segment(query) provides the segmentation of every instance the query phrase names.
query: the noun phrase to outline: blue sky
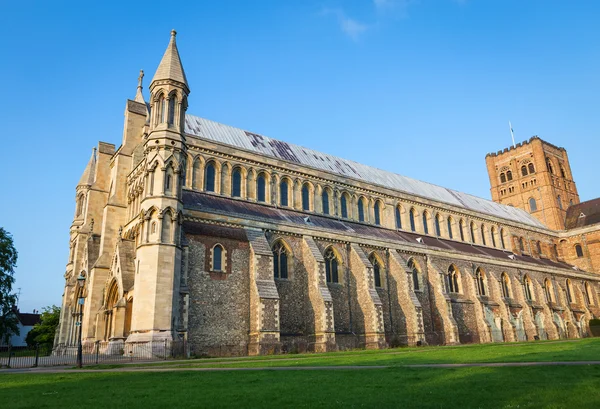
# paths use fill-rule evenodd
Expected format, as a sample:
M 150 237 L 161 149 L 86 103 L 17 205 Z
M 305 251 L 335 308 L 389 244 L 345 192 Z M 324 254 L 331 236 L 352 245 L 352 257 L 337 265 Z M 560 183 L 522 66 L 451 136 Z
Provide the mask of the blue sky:
M 0 2 L 0 36 L 2 92 L 0 107 L 3 129 L 0 170 L 3 176 L 0 225 L 12 233 L 19 253 L 16 288 L 20 288 L 22 311 L 60 303 L 68 254 L 68 230 L 73 217 L 75 186 L 98 139 L 120 145 L 126 98 L 134 98 L 139 68 L 146 71 L 145 91 L 167 45 L 171 28 L 178 31 L 178 44 L 190 86 L 189 113 L 444 186 L 489 198 L 489 183 L 485 166 L 485 154 L 511 145 L 507 121 L 511 119 L 518 142 L 535 135 L 567 149 L 582 201 L 600 196 L 594 163 L 600 150 L 598 103 L 600 63 L 599 1 L 505 0 L 285 0 L 162 2 L 83 2 L 11 1 Z

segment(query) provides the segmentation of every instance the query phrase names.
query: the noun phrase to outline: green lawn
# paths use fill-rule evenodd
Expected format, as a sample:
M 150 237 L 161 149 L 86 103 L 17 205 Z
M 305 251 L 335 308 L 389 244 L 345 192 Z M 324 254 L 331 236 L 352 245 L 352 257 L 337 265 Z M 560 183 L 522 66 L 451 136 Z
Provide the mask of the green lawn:
M 5 408 L 140 408 L 171 407 L 175 408 L 216 407 L 272 408 L 351 408 L 355 407 L 404 408 L 597 408 L 600 401 L 600 366 L 565 367 L 549 367 L 431 369 L 397 368 L 377 370 L 257 371 L 131 373 L 123 372 L 40 374 L 0 374 L 0 407 Z
M 80 373 L 75 370 L 65 370 L 55 374 L 31 373 L 0 373 L 0 408 L 121 408 L 188 407 L 301 408 L 305 407 L 328 408 L 378 407 L 425 408 L 600 408 L 600 365 L 520 367 L 418 368 L 401 367 L 408 364 L 493 362 L 558 361 L 600 360 L 600 338 L 575 341 L 409 348 L 378 351 L 358 351 L 338 353 L 210 359 L 147 364 L 143 366 L 237 367 L 365 365 L 386 365 L 387 369 L 297 370 L 279 370 L 143 372 L 102 372 Z M 119 365 L 129 368 L 133 365 Z
M 506 344 L 480 344 L 457 346 L 402 348 L 387 350 L 369 350 L 320 354 L 305 354 L 249 357 L 227 358 L 217 358 L 188 361 L 168 361 L 163 363 L 143 364 L 132 364 L 136 366 L 157 366 L 200 367 L 255 367 L 364 365 L 393 366 L 419 364 L 454 363 L 522 362 L 577 361 L 600 360 L 600 338 L 589 338 L 585 339 L 562 342 L 553 341 Z M 122 367 L 126 365 L 100 365 L 87 367 L 101 369 Z

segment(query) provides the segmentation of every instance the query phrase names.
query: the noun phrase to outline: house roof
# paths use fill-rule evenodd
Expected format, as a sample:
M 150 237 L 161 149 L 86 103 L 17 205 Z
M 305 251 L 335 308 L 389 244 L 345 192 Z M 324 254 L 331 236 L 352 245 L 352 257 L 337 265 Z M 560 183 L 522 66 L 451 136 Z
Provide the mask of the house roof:
M 517 222 L 540 228 L 545 228 L 543 224 L 524 210 L 501 204 L 475 196 L 414 179 L 401 175 L 330 155 L 292 144 L 191 115 L 185 115 L 185 132 L 189 135 L 225 144 L 279 159 L 311 167 L 316 169 L 335 173 L 342 176 L 351 178 L 410 194 Z
M 600 223 L 600 197 L 595 199 L 583 202 L 571 206 L 567 209 L 565 227 L 568 229 L 587 226 Z
M 344 234 L 355 234 L 367 236 L 387 241 L 404 242 L 414 244 L 418 243 L 417 238 L 422 238 L 422 245 L 432 247 L 474 255 L 493 257 L 505 261 L 509 261 L 509 254 L 517 261 L 529 263 L 534 265 L 568 269 L 572 270 L 572 266 L 566 263 L 558 262 L 543 258 L 536 258 L 528 256 L 515 255 L 510 251 L 497 249 L 409 232 L 392 230 L 386 228 L 310 214 L 237 200 L 194 191 L 183 190 L 183 201 L 186 208 L 196 210 L 222 213 L 234 216 L 260 218 L 272 223 L 287 222 L 302 226 L 313 226 Z M 184 226 L 184 231 L 194 234 L 198 229 L 193 222 L 185 221 Z
M 23 326 L 33 326 L 38 323 L 40 322 L 40 314 L 26 313 L 19 313 L 21 312 L 17 313 L 19 321 L 20 321 Z

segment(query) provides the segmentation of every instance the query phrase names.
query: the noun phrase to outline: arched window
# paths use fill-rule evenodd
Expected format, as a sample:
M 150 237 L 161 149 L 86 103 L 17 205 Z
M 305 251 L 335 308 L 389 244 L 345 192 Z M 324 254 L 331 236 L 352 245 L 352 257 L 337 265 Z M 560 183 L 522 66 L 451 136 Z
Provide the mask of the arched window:
M 566 294 L 567 300 L 569 304 L 574 303 L 574 296 L 573 296 L 571 280 L 567 278 L 566 283 Z
M 158 123 L 164 123 L 166 119 L 166 104 L 164 96 L 161 94 L 158 99 L 157 102 L 157 114 L 158 112 L 157 119 Z
M 560 169 L 562 178 L 566 178 L 566 173 L 564 168 L 561 164 Z
M 505 183 L 507 181 L 506 179 L 506 175 L 504 172 L 500 174 L 500 179 L 501 183 Z
M 168 120 L 167 122 L 171 125 L 174 124 L 175 111 L 177 102 L 177 99 L 175 95 L 172 95 L 169 100 Z
M 544 281 L 544 291 L 546 302 L 550 303 L 553 301 L 552 292 L 552 285 L 549 279 L 547 277 Z
M 420 291 L 420 278 L 419 276 L 420 274 L 413 260 L 411 259 L 408 264 L 409 269 L 412 271 L 412 275 L 413 289 L 415 291 Z
M 289 188 L 288 183 L 286 179 L 285 179 L 280 182 L 280 205 L 283 206 L 288 206 L 289 202 Z
M 375 254 L 372 254 L 369 259 L 373 267 L 374 283 L 375 287 L 380 288 L 378 287 L 382 287 L 381 278 L 381 267 L 379 262 Z
M 398 229 L 402 229 L 401 210 L 400 206 L 396 206 L 395 211 L 395 216 L 396 228 Z
M 528 169 L 530 174 L 535 173 L 535 169 L 533 163 L 529 163 L 528 165 Z
M 495 249 L 497 246 L 496 237 L 497 231 L 495 227 L 492 227 L 491 229 L 491 233 L 490 233 L 492 245 Z
M 458 271 L 455 267 L 454 265 L 450 265 L 448 269 L 447 278 L 448 291 L 451 293 L 460 293 L 459 288 L 460 290 L 459 283 L 459 275 Z
M 165 182 L 165 193 L 167 194 L 171 193 L 172 181 L 172 175 L 168 173 L 166 173 Z
M 523 176 L 527 176 L 528 172 L 527 168 L 524 164 L 521 168 L 522 177 Z
M 410 227 L 412 232 L 416 232 L 415 217 L 415 210 L 414 208 L 410 210 L 409 215 Z
M 501 276 L 502 292 L 504 298 L 510 298 L 510 283 L 508 275 L 504 272 L 503 272 Z
M 470 232 L 471 242 L 475 244 L 476 243 L 475 236 L 475 226 L 474 222 L 471 222 L 470 225 Z
M 478 294 L 481 296 L 485 296 L 486 294 L 485 281 L 485 277 L 483 272 L 479 267 L 476 271 L 476 279 Z
M 330 211 L 329 210 L 329 195 L 327 190 L 323 190 L 322 195 L 322 210 L 323 214 L 328 215 L 329 215 Z
M 277 279 L 288 279 L 288 253 L 287 248 L 280 240 L 273 246 L 273 250 L 274 272 L 274 277 Z
M 586 298 L 586 303 L 589 305 L 594 305 L 594 300 L 592 290 L 590 284 L 587 282 L 585 282 L 584 287 L 584 291 Z
M 481 227 L 481 235 L 482 243 L 484 246 L 487 245 L 486 240 L 486 236 L 487 230 L 484 224 L 482 224 Z
M 84 206 L 85 198 L 84 194 L 80 194 L 77 199 L 76 206 L 76 216 L 80 216 L 82 215 Z
M 215 192 L 215 166 L 213 162 L 210 162 L 206 165 L 205 170 L 205 191 L 210 192 Z
M 374 219 L 375 225 L 379 226 L 381 223 L 380 214 L 381 210 L 381 206 L 379 201 L 377 201 L 375 202 L 374 211 Z
M 364 222 L 365 221 L 364 206 L 363 198 L 359 198 L 358 203 L 358 219 L 360 222 Z
M 533 300 L 532 295 L 532 283 L 530 279 L 526 274 L 523 279 L 524 290 L 525 296 L 527 301 L 531 301 Z
M 238 167 L 233 171 L 232 178 L 232 185 L 231 189 L 233 198 L 234 197 L 241 197 L 241 192 L 242 178 L 241 171 Z
M 257 201 L 260 202 L 266 202 L 266 182 L 265 175 L 262 173 L 258 175 L 256 183 L 257 189 L 256 187 Z
M 448 237 L 451 239 L 453 239 L 453 225 L 452 218 L 450 217 L 447 218 L 447 223 Z
M 504 235 L 505 234 L 504 229 L 501 228 L 500 231 L 500 238 L 501 248 L 504 249 L 506 248 L 505 244 Z
M 422 215 L 423 230 L 424 234 L 429 234 L 428 219 L 428 215 L 427 211 L 424 211 Z
M 507 178 L 508 181 L 512 181 L 513 177 L 512 176 L 512 172 L 509 170 L 506 172 Z
M 553 166 L 552 165 L 549 159 L 547 159 L 547 168 L 548 172 L 551 172 L 549 173 L 554 174 Z
M 461 241 L 465 241 L 465 235 L 464 231 L 465 227 L 465 223 L 463 219 L 462 218 L 459 222 L 459 229 L 460 237 Z
M 326 276 L 326 281 L 329 283 L 339 283 L 338 268 L 339 263 L 337 258 L 333 250 L 330 247 L 325 253 L 324 260 L 325 258 Z
M 435 230 L 436 236 L 440 237 L 441 235 L 440 217 L 438 213 L 435 218 Z
M 213 247 L 212 252 L 212 270 L 215 271 L 223 271 L 224 262 L 223 261 L 223 257 L 224 253 L 223 248 L 220 244 L 218 244 Z
M 310 211 L 310 193 L 308 184 L 304 184 L 302 187 L 302 209 L 305 211 Z
M 578 258 L 582 258 L 584 256 L 582 246 L 580 244 L 576 244 L 575 246 L 576 254 Z
M 558 207 L 562 210 L 563 208 L 561 197 L 562 196 L 558 195 L 557 198 Z
M 347 212 L 348 206 L 348 200 L 347 195 L 345 192 L 341 197 L 341 217 L 346 218 L 348 218 L 348 210 Z
M 537 204 L 535 199 L 533 198 L 529 198 L 529 202 L 530 212 L 532 213 L 536 211 L 537 211 Z

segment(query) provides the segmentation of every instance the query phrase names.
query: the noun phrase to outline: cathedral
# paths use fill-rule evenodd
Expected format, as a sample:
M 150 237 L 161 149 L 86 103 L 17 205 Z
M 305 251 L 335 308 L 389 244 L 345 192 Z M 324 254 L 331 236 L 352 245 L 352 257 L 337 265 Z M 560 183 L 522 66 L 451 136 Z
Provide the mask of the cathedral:
M 126 101 L 121 146 L 99 141 L 75 189 L 75 214 L 72 222 L 60 324 L 55 341 L 55 351 L 75 345 L 80 327 L 84 346 L 99 342 L 119 346 L 185 341 L 190 355 L 250 355 L 311 351 L 320 352 L 359 348 L 377 349 L 396 346 L 502 342 L 586 337 L 589 332 L 588 320 L 600 316 L 600 199 L 580 203 L 566 151 L 537 137 L 486 156 L 492 201 L 396 174 L 188 114 L 189 86 L 176 44 L 176 31 L 171 32 L 170 42 L 149 85 L 150 101 L 144 101 L 141 73 L 135 98 Z

